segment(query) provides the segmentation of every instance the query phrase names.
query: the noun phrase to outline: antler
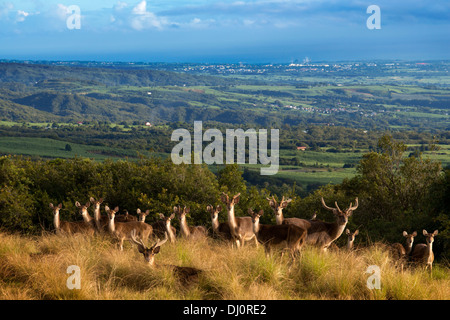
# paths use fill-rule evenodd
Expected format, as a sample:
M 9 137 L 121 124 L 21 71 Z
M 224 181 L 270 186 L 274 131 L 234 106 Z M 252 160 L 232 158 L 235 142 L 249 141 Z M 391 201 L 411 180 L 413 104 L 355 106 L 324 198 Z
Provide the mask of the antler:
M 329 207 L 325 204 L 325 202 L 323 196 L 321 199 L 322 204 L 325 209 L 333 211 L 337 209 Z
M 164 244 L 166 241 L 167 243 L 168 238 L 168 235 L 166 231 L 165 233 L 165 238 L 162 240 L 161 240 L 158 238 L 156 242 L 151 248 L 153 249 Z
M 350 205 L 348 209 L 347 210 L 347 211 L 351 210 L 352 211 L 358 208 L 359 203 L 358 201 L 358 197 L 356 197 L 355 200 L 355 207 L 354 205 L 353 207 L 351 202 Z
M 145 244 L 143 243 L 142 239 L 138 238 L 136 234 L 136 229 L 133 229 L 130 234 L 131 238 L 132 241 L 137 245 L 140 252 L 144 251 L 146 248 Z

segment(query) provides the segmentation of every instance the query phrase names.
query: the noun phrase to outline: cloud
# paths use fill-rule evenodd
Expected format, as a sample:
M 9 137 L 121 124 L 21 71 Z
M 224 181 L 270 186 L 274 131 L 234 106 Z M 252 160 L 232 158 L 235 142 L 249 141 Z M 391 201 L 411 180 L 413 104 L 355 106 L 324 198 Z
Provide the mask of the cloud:
M 135 6 L 131 8 L 127 3 L 119 1 L 113 8 L 113 12 L 111 16 L 111 21 L 115 26 L 129 28 L 138 31 L 153 29 L 161 30 L 165 27 L 170 26 L 169 21 L 164 17 L 160 17 L 155 14 L 147 9 L 147 1 L 143 0 Z

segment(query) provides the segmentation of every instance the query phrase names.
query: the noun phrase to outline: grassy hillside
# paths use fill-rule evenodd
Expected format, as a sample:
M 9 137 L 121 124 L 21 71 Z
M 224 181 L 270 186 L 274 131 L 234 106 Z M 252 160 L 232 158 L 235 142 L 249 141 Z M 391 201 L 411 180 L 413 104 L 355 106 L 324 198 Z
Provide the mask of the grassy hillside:
M 12 234 L 0 233 L 0 299 L 53 299 L 57 300 L 88 299 L 143 299 L 160 300 L 181 299 L 204 300 L 261 300 L 282 299 L 286 300 L 309 299 L 360 299 L 364 300 L 413 299 L 450 299 L 450 273 L 446 265 L 435 265 L 432 278 L 422 268 L 408 268 L 402 274 L 381 244 L 350 252 L 344 251 L 321 253 L 314 248 L 304 248 L 301 259 L 292 265 L 287 255 L 266 257 L 261 246 L 256 248 L 253 243 L 239 250 L 222 243 L 211 240 L 192 242 L 180 239 L 175 244 L 165 243 L 156 257 L 156 268 L 150 268 L 134 245 L 126 243 L 123 253 L 107 237 L 59 236 L 49 234 L 33 237 L 25 237 Z M 173 273 L 170 265 L 194 267 L 204 270 L 197 282 L 182 283 Z M 365 272 L 370 265 L 378 265 L 381 270 L 381 289 L 369 289 L 366 284 L 370 274 Z M 66 269 L 72 265 L 79 266 L 81 273 L 81 289 L 68 289 L 66 283 L 69 276 Z

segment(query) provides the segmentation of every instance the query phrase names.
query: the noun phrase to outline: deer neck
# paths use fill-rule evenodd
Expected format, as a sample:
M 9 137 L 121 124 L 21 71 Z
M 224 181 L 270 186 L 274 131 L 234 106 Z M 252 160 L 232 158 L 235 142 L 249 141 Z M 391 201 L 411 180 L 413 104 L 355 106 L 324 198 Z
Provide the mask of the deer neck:
M 181 230 L 185 237 L 189 237 L 190 236 L 190 232 L 188 227 L 187 224 L 186 219 L 183 215 L 181 218 L 180 216 L 180 226 Z
M 407 244 L 403 247 L 405 247 L 405 251 L 406 255 L 409 255 L 411 253 L 413 245 L 413 242 L 409 242 L 411 243 L 405 243 Z
M 347 249 L 349 250 L 353 248 L 353 242 L 355 241 L 348 239 L 347 245 Z
M 333 225 L 331 237 L 334 238 L 331 240 L 334 240 L 340 237 L 342 234 L 346 226 L 347 222 L 343 224 L 340 224 L 338 219 Z
M 427 241 L 427 251 L 426 251 L 429 258 L 433 253 L 432 252 L 432 244 L 434 243 L 430 242 Z
M 253 231 L 255 235 L 257 235 L 260 229 L 260 226 L 259 219 L 256 219 L 253 223 Z
M 217 231 L 219 227 L 218 215 L 213 215 L 211 216 L 212 226 L 214 231 Z
M 60 229 L 60 222 L 59 211 L 55 211 L 54 216 L 54 221 L 53 219 L 55 229 L 58 230 Z
M 168 234 L 170 240 L 173 244 L 175 241 L 175 237 L 172 230 L 170 222 L 166 223 L 166 230 Z
M 277 208 L 279 209 L 276 209 L 275 213 L 276 223 L 277 225 L 281 225 L 282 224 L 284 219 L 282 211 L 282 208 Z
M 91 223 L 92 218 L 89 214 L 87 210 L 88 209 L 83 209 L 82 212 L 82 214 L 84 221 L 89 223 L 90 221 Z
M 109 226 L 108 224 L 109 230 L 112 233 L 116 232 L 115 231 L 115 226 L 114 217 L 111 217 L 109 220 Z
M 228 215 L 228 222 L 230 226 L 231 230 L 233 230 L 235 229 L 237 224 L 236 221 L 234 209 L 234 204 L 232 207 L 231 205 L 228 211 L 227 209 Z

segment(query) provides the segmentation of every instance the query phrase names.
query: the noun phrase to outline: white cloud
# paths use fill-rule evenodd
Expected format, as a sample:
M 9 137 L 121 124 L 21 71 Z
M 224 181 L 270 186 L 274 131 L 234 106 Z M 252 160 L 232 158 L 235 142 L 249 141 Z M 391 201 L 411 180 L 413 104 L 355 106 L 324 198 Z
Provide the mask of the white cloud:
M 113 13 L 110 20 L 115 26 L 124 27 L 130 27 L 134 30 L 140 31 L 150 29 L 156 29 L 160 30 L 169 25 L 168 20 L 164 17 L 160 17 L 155 14 L 147 9 L 147 1 L 143 0 L 135 6 L 130 9 L 127 3 L 119 1 L 113 8 Z
M 17 13 L 16 21 L 18 22 L 22 22 L 26 20 L 25 19 L 31 14 L 27 12 L 22 10 L 18 10 Z

